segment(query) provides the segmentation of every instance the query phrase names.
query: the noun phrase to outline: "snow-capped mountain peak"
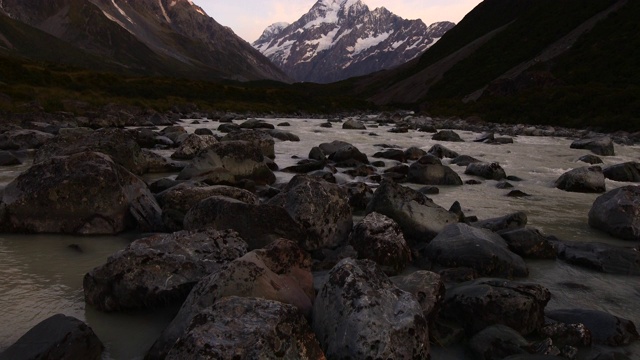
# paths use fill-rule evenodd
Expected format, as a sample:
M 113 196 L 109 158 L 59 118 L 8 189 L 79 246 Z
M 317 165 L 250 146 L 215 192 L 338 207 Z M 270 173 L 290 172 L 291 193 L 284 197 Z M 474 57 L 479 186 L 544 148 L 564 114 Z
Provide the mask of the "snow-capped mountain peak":
M 299 81 L 330 82 L 361 75 L 399 65 L 420 55 L 455 24 L 448 22 L 435 23 L 428 27 L 420 20 L 404 20 L 382 7 L 370 11 L 367 5 L 360 0 L 318 0 L 307 13 L 294 23 L 285 27 L 269 26 L 253 46 L 270 59 L 291 77 Z

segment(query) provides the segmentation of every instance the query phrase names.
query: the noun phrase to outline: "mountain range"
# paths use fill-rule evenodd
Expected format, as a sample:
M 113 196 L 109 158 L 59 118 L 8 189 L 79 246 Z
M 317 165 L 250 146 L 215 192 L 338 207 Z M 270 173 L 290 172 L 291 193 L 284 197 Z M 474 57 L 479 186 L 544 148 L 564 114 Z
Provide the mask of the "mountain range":
M 86 66 L 97 70 L 120 71 L 136 74 L 174 76 L 202 79 L 229 79 L 245 81 L 267 79 L 289 81 L 288 77 L 230 29 L 219 24 L 190 0 L 1 0 L 0 5 L 0 53 L 42 61 L 60 62 Z
M 257 49 L 283 70 L 288 76 L 297 81 L 327 83 L 395 67 L 419 56 L 456 24 L 449 22 L 440 22 L 427 26 L 420 20 L 407 20 L 395 15 L 383 7 L 372 10 L 360 0 L 318 0 L 309 11 L 293 24 L 277 23 L 266 28 L 261 37 L 252 44 Z

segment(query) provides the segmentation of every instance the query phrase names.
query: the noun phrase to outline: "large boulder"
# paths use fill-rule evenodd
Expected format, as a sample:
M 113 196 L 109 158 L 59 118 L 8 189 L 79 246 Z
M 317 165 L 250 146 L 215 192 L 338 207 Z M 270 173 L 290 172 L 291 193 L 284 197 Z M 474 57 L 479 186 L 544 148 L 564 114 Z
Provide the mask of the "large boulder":
M 145 174 L 148 166 L 146 159 L 140 147 L 130 132 L 122 129 L 101 129 L 99 130 L 76 134 L 72 133 L 59 135 L 47 142 L 37 150 L 34 156 L 34 165 L 48 160 L 56 156 L 66 156 L 86 151 L 99 152 L 108 155 L 116 163 L 124 167 L 131 172 L 137 175 Z
M 217 231 L 210 228 L 196 231 L 183 231 L 170 234 L 159 234 L 146 238 L 137 240 L 108 258 L 107 263 L 95 268 L 85 275 L 83 283 L 85 299 L 87 303 L 103 311 L 115 311 L 162 306 L 183 301 L 196 283 L 202 278 L 218 270 L 227 263 L 244 255 L 247 251 L 247 245 L 235 231 Z
M 275 176 L 265 163 L 265 158 L 260 148 L 256 145 L 252 143 L 243 141 L 223 141 L 215 144 L 200 152 L 193 160 L 191 164 L 181 171 L 177 178 L 178 180 L 201 179 L 213 184 L 237 183 L 243 180 L 251 180 L 258 184 L 273 184 L 276 180 Z
M 612 139 L 608 136 L 602 136 L 602 137 L 583 139 L 574 141 L 570 146 L 570 148 L 575 149 L 586 149 L 592 152 L 597 155 L 608 156 L 615 156 L 614 145 Z
M 601 272 L 608 273 L 625 275 L 640 276 L 640 251 L 634 248 L 618 247 L 602 243 L 588 242 L 561 242 L 558 246 L 558 257 L 568 263 L 596 270 Z
M 351 144 L 346 142 L 340 141 L 334 141 L 330 143 L 323 143 L 319 145 L 319 147 L 325 155 L 331 160 L 338 163 L 340 162 L 353 161 L 362 163 L 367 164 L 369 163 L 367 155 L 361 152 L 358 148 Z
M 602 168 L 598 166 L 593 166 L 589 167 L 583 167 L 572 170 L 563 174 L 555 183 L 555 187 L 559 189 L 571 192 L 590 193 L 604 193 L 606 190 L 605 181 L 605 177 L 602 171 Z
M 186 332 L 181 336 L 168 353 L 166 359 L 193 359 L 206 357 L 212 359 L 324 359 L 324 355 L 313 332 L 308 323 L 295 306 L 276 301 L 262 299 L 230 296 L 220 300 L 194 317 Z
M 218 142 L 214 136 L 208 135 L 203 135 L 189 134 L 186 139 L 182 141 L 182 142 L 178 148 L 171 156 L 172 159 L 181 160 L 190 160 L 194 158 L 201 150 L 205 149 L 214 144 Z
M 275 156 L 275 142 L 272 136 L 264 131 L 235 131 L 237 132 L 232 132 L 224 136 L 220 141 L 245 141 L 251 143 L 255 145 L 262 151 L 263 155 L 274 160 Z
M 0 149 L 5 150 L 16 150 L 35 149 L 39 148 L 49 141 L 54 138 L 54 135 L 37 130 L 19 129 L 15 129 L 0 134 Z
M 368 215 L 355 225 L 350 237 L 350 243 L 357 252 L 360 259 L 368 259 L 376 262 L 387 275 L 396 275 L 402 272 L 411 261 L 411 251 L 406 242 L 399 226 L 396 222 L 384 215 L 373 212 Z
M 422 164 L 419 162 L 415 162 L 410 165 L 407 177 L 407 181 L 413 183 L 427 185 L 462 185 L 463 183 L 458 174 L 449 167 L 445 165 L 433 164 Z
M 626 163 L 618 164 L 607 167 L 603 171 L 604 176 L 608 179 L 621 182 L 640 182 L 640 163 L 636 162 L 628 162 Z
M 61 314 L 57 314 L 41 322 L 31 329 L 12 345 L 0 354 L 0 360 L 27 360 L 38 359 L 57 360 L 76 359 L 97 360 L 101 359 L 104 346 L 90 327 L 78 319 Z
M 486 328 L 472 337 L 469 342 L 469 347 L 477 359 L 488 360 L 501 360 L 510 355 L 519 354 L 530 354 L 526 350 L 530 344 L 521 334 L 506 326 L 502 325 L 494 325 Z
M 373 198 L 367 207 L 366 213 L 376 212 L 387 216 L 397 222 L 407 240 L 422 242 L 428 241 L 435 237 L 444 227 L 450 224 L 458 222 L 458 216 L 439 206 L 424 195 L 412 189 L 397 184 L 391 181 L 383 181 L 374 193 Z
M 528 277 L 528 269 L 523 259 L 509 250 L 507 243 L 497 234 L 489 230 L 472 227 L 466 224 L 459 223 L 447 226 L 430 242 L 426 249 L 427 255 L 431 261 L 445 267 L 466 267 L 474 269 L 480 276 L 517 277 Z
M 598 310 L 578 309 L 561 309 L 561 310 L 546 311 L 546 316 L 551 319 L 566 324 L 583 324 L 591 331 L 592 342 L 612 346 L 623 346 L 640 339 L 640 336 L 633 322 Z
M 11 231 L 39 233 L 64 233 L 81 235 L 114 234 L 133 228 L 137 222 L 153 222 L 160 217 L 159 206 L 143 181 L 102 153 L 84 152 L 65 157 L 56 157 L 34 165 L 4 188 L 3 201 L 5 208 L 5 222 Z
M 464 174 L 470 175 L 477 176 L 490 180 L 501 180 L 507 178 L 506 174 L 504 170 L 498 163 L 473 162 L 468 164 Z
M 498 279 L 488 279 L 484 278 L 457 285 L 448 289 L 440 313 L 441 317 L 454 321 L 463 326 L 468 334 L 474 334 L 489 326 L 499 324 L 507 326 L 517 331 L 523 335 L 528 335 L 541 328 L 545 324 L 544 309 L 551 297 L 549 290 L 542 286 L 535 284 L 519 283 Z
M 243 239 L 247 241 L 250 249 L 262 248 L 281 237 L 304 243 L 307 237 L 306 229 L 293 219 L 285 209 L 281 207 L 265 204 L 256 205 L 248 204 L 238 200 L 222 196 L 212 196 L 199 202 L 188 211 L 184 218 L 184 229 L 192 230 L 210 227 L 221 230 L 230 229 L 238 231 Z
M 269 200 L 267 204 L 273 206 L 284 208 L 291 217 L 305 228 L 307 233 L 307 240 L 300 245 L 306 250 L 313 250 L 336 247 L 345 244 L 353 224 L 352 211 L 347 193 L 344 189 L 339 186 L 314 177 L 303 175 L 296 175 L 280 193 Z
M 18 165 L 22 164 L 22 161 L 12 153 L 8 151 L 0 151 L 0 166 L 7 166 Z
M 283 239 L 279 239 L 265 248 L 252 251 L 226 265 L 218 271 L 202 279 L 193 289 L 176 316 L 153 346 L 146 358 L 153 359 L 163 358 L 178 338 L 184 335 L 192 321 L 201 311 L 212 306 L 221 299 L 230 296 L 253 297 L 277 301 L 295 306 L 301 314 L 309 317 L 311 313 L 315 294 L 313 286 L 313 277 L 310 271 L 312 261 L 308 253 L 304 252 L 298 245 L 291 241 Z
M 604 231 L 615 237 L 627 240 L 640 240 L 640 187 L 636 186 L 625 186 L 627 187 L 618 188 L 598 197 L 594 202 L 588 216 L 589 225 L 594 228 Z
M 371 260 L 355 260 L 348 258 L 338 263 L 330 272 L 327 280 L 315 301 L 313 315 L 313 328 L 324 351 L 328 358 L 380 359 L 423 359 L 429 357 L 429 341 L 427 324 L 420 306 L 411 294 L 397 288 Z

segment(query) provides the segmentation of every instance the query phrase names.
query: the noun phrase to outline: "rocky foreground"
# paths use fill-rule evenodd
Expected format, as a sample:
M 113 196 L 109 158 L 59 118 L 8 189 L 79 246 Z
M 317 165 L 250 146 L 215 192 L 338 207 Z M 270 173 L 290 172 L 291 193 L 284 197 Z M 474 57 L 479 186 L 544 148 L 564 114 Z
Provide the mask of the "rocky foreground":
M 180 311 L 146 355 L 148 359 L 233 358 L 342 359 L 429 359 L 432 347 L 463 345 L 477 359 L 631 359 L 623 347 L 640 338 L 632 321 L 589 309 L 544 310 L 553 295 L 543 286 L 525 281 L 529 273 L 525 259 L 554 259 L 604 272 L 625 275 L 633 282 L 640 273 L 640 188 L 630 185 L 606 193 L 605 179 L 640 183 L 640 163 L 625 163 L 602 169 L 600 156 L 614 155 L 614 140 L 628 144 L 640 138 L 634 134 L 605 135 L 579 131 L 384 115 L 374 118 L 329 121 L 319 126 L 358 129 L 393 123 L 392 132 L 434 132 L 433 139 L 443 142 L 430 149 L 390 147 L 375 154 L 364 154 L 354 144 L 338 141 L 309 145 L 309 157 L 281 170 L 275 162 L 275 141 L 299 141 L 297 135 L 263 121 L 219 117 L 221 137 L 204 128 L 191 133 L 169 119 L 156 114 L 136 123 L 145 127 L 130 129 L 101 125 L 128 125 L 65 119 L 47 123 L 25 122 L 0 129 L 0 158 L 7 167 L 33 157 L 33 165 L 5 188 L 0 206 L 0 230 L 4 232 L 92 235 L 136 231 L 150 234 L 133 242 L 83 277 L 86 304 L 108 313 L 182 304 Z M 566 191 L 601 193 L 588 215 L 590 225 L 630 242 L 628 247 L 563 241 L 527 226 L 527 214 L 515 213 L 489 220 L 466 216 L 458 203 L 446 210 L 428 198 L 442 186 L 469 186 L 441 159 L 446 158 L 479 181 L 496 180 L 503 189 L 518 181 L 495 162 L 484 162 L 446 148 L 446 142 L 463 140 L 452 130 L 436 131 L 445 127 L 470 129 L 484 134 L 476 140 L 494 144 L 511 143 L 518 134 L 576 137 L 571 147 L 591 150 L 594 154 L 582 159 L 586 165 L 561 175 L 555 186 Z M 0 359 L 99 359 L 104 348 L 86 324 L 60 315 L 43 321 L 0 355 Z M 139 176 L 153 172 L 177 174 L 148 184 Z M 297 174 L 286 184 L 276 184 L 276 170 Z M 157 148 L 174 150 L 170 160 L 153 152 Z M 338 173 L 361 181 L 337 182 Z M 418 191 L 402 183 L 422 184 Z

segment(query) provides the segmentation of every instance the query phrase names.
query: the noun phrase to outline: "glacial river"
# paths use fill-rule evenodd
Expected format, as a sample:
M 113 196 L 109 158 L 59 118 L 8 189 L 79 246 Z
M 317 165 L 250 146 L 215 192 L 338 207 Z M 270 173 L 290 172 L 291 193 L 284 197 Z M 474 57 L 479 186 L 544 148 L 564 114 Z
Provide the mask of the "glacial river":
M 589 151 L 570 149 L 571 140 L 565 138 L 517 136 L 514 144 L 494 145 L 471 142 L 480 134 L 456 130 L 466 142 L 460 143 L 431 141 L 432 134 L 411 131 L 404 134 L 389 133 L 389 126 L 370 127 L 366 130 L 343 130 L 339 123 L 330 129 L 319 127 L 326 120 L 310 119 L 265 119 L 275 125 L 287 120 L 292 126 L 278 128 L 299 135 L 301 142 L 276 142 L 276 163 L 282 168 L 296 164 L 297 158 L 306 158 L 311 148 L 325 142 L 340 140 L 352 143 L 372 159 L 374 153 L 383 149 L 375 144 L 395 145 L 405 149 L 413 145 L 427 150 L 437 142 L 457 152 L 490 162 L 499 162 L 508 174 L 523 178 L 522 182 L 512 182 L 516 188 L 533 196 L 522 198 L 507 198 L 508 190 L 496 189 L 496 181 L 485 181 L 481 184 L 452 187 L 440 187 L 440 194 L 429 196 L 438 204 L 448 209 L 454 201 L 459 201 L 466 215 L 484 219 L 521 211 L 528 215 L 529 225 L 565 240 L 602 242 L 622 246 L 634 246 L 639 243 L 617 240 L 588 226 L 587 215 L 597 194 L 570 193 L 553 188 L 554 181 L 567 170 L 587 165 L 576 160 Z M 103 264 L 108 256 L 125 246 L 135 235 L 104 237 L 73 237 L 61 235 L 20 235 L 0 234 L 0 352 L 10 345 L 37 323 L 57 313 L 74 316 L 88 323 L 106 346 L 105 359 L 140 359 L 172 317 L 176 309 L 118 314 L 104 314 L 84 305 L 82 283 L 83 275 L 96 266 Z M 530 271 L 527 281 L 542 284 L 551 290 L 552 298 L 547 309 L 572 308 L 597 309 L 632 320 L 640 327 L 640 278 L 603 274 L 569 265 L 559 261 L 527 261 Z M 616 156 L 604 157 L 605 166 L 630 161 L 639 161 L 640 147 L 616 145 Z M 4 186 L 29 166 L 23 165 L 0 169 L 0 188 Z M 434 350 L 433 359 L 460 359 L 464 356 L 458 348 L 445 351 Z M 199 120 L 202 124 L 192 125 L 189 119 L 182 123 L 189 132 L 204 127 L 216 130 L 219 122 Z M 640 359 L 640 343 L 627 348 L 633 359 Z M 607 191 L 629 184 L 607 180 Z M 464 180 L 473 178 L 463 174 L 464 167 L 450 165 Z M 278 182 L 286 182 L 292 175 L 277 172 Z M 69 244 L 77 244 L 82 251 L 70 248 Z M 353 181 L 345 176 L 339 181 Z M 384 160 L 390 167 L 394 161 Z M 567 282 L 581 286 L 566 286 Z M 163 156 L 172 153 L 162 150 Z

